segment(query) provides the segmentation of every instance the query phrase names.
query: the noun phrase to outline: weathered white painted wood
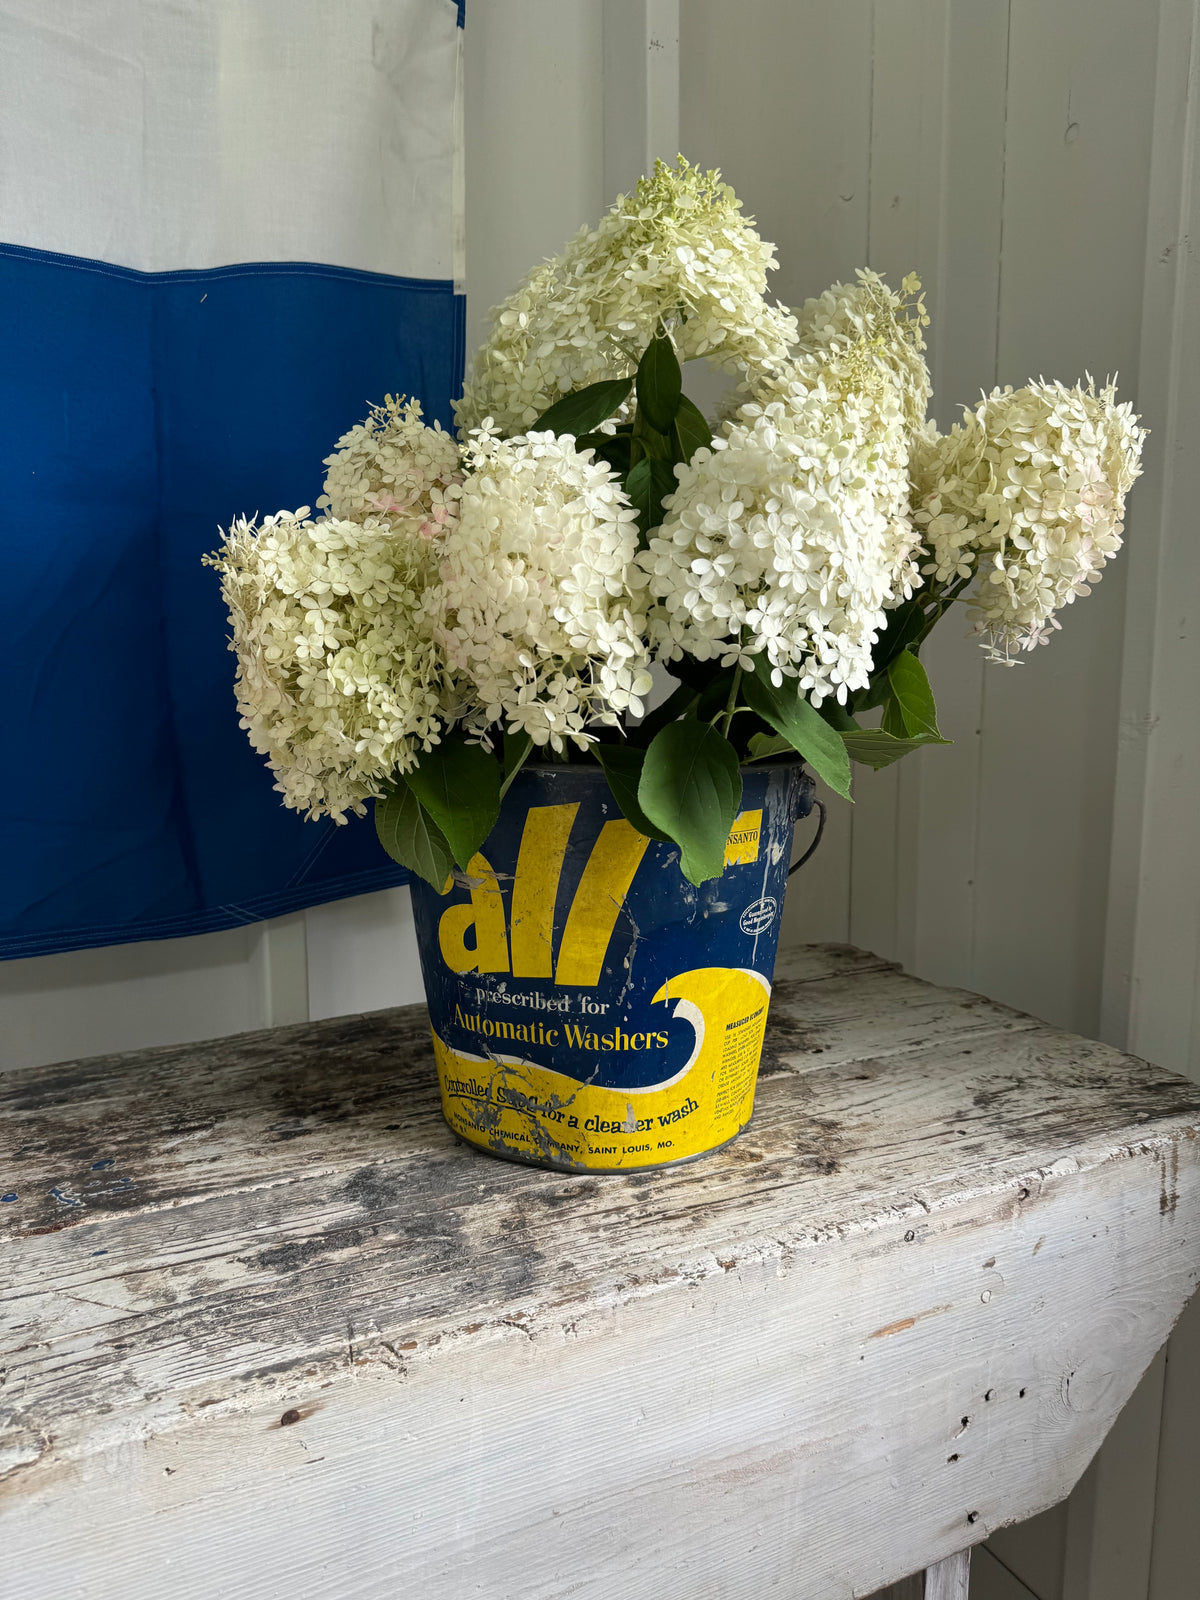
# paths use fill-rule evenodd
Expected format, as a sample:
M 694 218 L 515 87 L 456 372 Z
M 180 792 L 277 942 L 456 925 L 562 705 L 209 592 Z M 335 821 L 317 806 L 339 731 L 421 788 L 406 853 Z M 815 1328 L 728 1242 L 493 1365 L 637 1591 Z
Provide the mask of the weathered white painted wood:
M 716 1596 L 840 1600 L 871 1592 L 1061 1498 L 1079 1474 L 1200 1274 L 1200 1089 L 967 994 L 934 990 L 855 950 L 806 951 L 777 989 L 755 1122 L 744 1138 L 702 1162 L 624 1178 L 573 1178 L 498 1164 L 458 1145 L 439 1118 L 423 1015 L 416 1008 L 10 1076 L 4 1100 L 6 1269 L 6 1465 L 0 1527 L 14 1600 L 64 1594 L 389 1600 L 400 1589 L 434 1600 Z
M 925 1572 L 913 1575 L 871 1597 L 870 1600 L 967 1600 L 971 1559 L 971 1551 L 967 1549 L 938 1563 Z
M 947 1558 L 928 1570 L 925 1576 L 924 1600 L 967 1600 L 968 1594 L 971 1559 L 971 1551 L 968 1549 Z

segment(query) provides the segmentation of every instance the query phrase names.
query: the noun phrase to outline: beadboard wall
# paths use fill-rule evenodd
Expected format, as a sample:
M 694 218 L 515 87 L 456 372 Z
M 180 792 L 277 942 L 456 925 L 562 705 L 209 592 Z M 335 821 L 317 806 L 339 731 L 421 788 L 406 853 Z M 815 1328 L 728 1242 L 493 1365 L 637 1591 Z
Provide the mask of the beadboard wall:
M 936 414 L 943 426 L 982 389 L 1039 375 L 1116 374 L 1153 430 L 1121 560 L 1046 649 L 1011 671 L 994 667 L 948 623 L 927 654 L 951 748 L 926 751 L 887 773 L 861 776 L 853 809 L 835 804 L 825 842 L 788 899 L 786 939 L 845 939 L 897 958 L 921 977 L 963 985 L 1200 1077 L 1200 850 L 1194 818 L 1200 810 L 1200 550 L 1192 530 L 1200 407 L 1200 311 L 1192 217 L 1199 173 L 1197 0 L 562 0 L 477 0 L 468 9 L 466 90 L 469 326 L 478 334 L 485 309 L 632 178 L 649 152 L 720 164 L 781 254 L 776 292 L 793 303 L 865 263 L 895 277 L 915 267 L 928 287 Z M 0 965 L 0 1065 L 18 1065 L 400 1003 L 420 995 L 406 891 L 399 889 L 227 933 Z M 1200 1523 L 1193 1513 L 1200 1463 L 1200 1317 L 1190 1316 L 1148 1378 L 1069 1506 L 993 1539 L 971 1590 L 984 1600 L 1195 1600 Z

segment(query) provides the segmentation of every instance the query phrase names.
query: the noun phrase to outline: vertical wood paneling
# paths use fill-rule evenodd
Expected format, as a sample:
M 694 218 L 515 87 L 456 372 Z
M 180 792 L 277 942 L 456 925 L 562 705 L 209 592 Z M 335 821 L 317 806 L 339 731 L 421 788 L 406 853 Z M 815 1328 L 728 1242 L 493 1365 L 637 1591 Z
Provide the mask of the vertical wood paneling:
M 945 431 L 959 408 L 995 383 L 1003 204 L 1009 16 L 1006 4 L 951 8 L 945 55 L 940 249 L 927 283 L 933 320 L 929 354 L 934 390 L 932 411 Z M 976 895 L 975 881 L 984 663 L 976 642 L 965 638 L 965 624 L 953 615 L 945 619 L 925 649 L 924 658 L 938 697 L 941 726 L 953 745 L 921 753 L 905 766 L 917 791 L 915 831 L 904 836 L 915 879 L 906 919 L 912 930 L 908 957 L 914 968 L 939 982 L 969 984 L 974 978 Z
M 945 159 L 946 72 L 951 8 L 948 0 L 876 0 L 872 15 L 871 129 L 867 251 L 863 262 L 897 285 L 908 272 L 917 271 L 927 288 L 927 304 L 937 317 L 937 278 L 942 239 L 943 170 Z M 857 770 L 852 828 L 850 938 L 854 943 L 893 957 L 912 956 L 912 878 L 900 871 L 914 867 L 913 798 L 918 793 L 919 777 L 916 767 L 901 765 L 879 773 Z
M 1200 274 L 1193 236 L 1200 211 L 1200 125 L 1195 102 L 1200 80 L 1200 22 L 1194 0 L 1166 0 L 1163 11 L 1150 217 L 1146 243 L 1146 280 L 1141 387 L 1151 435 L 1147 447 L 1147 481 L 1139 485 L 1133 506 L 1127 555 L 1129 587 L 1117 797 L 1119 827 L 1113 849 L 1114 899 L 1109 925 L 1105 1026 L 1111 1037 L 1169 1067 L 1200 1075 L 1200 1037 L 1194 1002 L 1200 946 L 1200 851 L 1195 842 L 1200 793 L 1200 716 L 1195 695 L 1200 676 L 1200 551 L 1193 528 L 1200 478 L 1195 441 L 1200 421 Z
M 969 1592 L 970 1600 L 1047 1600 L 1047 1597 L 1028 1588 L 1015 1574 L 992 1555 L 985 1546 L 973 1552 Z
M 757 0 L 753 6 L 731 6 L 720 0 L 686 0 L 681 9 L 681 148 L 691 161 L 721 168 L 766 237 L 777 243 L 780 266 L 771 288 L 783 302 L 794 305 L 849 276 L 867 260 L 872 101 L 871 0 L 847 0 L 833 7 L 816 0 Z M 850 936 L 851 814 L 844 802 L 828 794 L 829 821 L 819 853 L 792 881 L 785 912 L 784 940 L 847 940 Z
M 1154 12 L 1121 0 L 1092 0 L 1087 6 L 1011 0 L 998 364 L 1000 381 L 1018 384 L 1045 371 L 1068 380 L 1120 371 L 1127 396 L 1135 394 L 1156 58 Z M 976 892 L 975 977 L 991 994 L 1060 1024 L 1091 1034 L 1098 1026 L 1121 651 L 1124 568 L 1118 563 L 1086 603 L 1068 610 L 1050 646 L 1015 668 L 988 671 L 985 684 Z
M 1200 1040 L 1195 997 L 1200 975 L 1200 852 L 1195 819 L 1200 808 L 1200 719 L 1194 691 L 1200 672 L 1196 622 L 1200 577 L 1192 509 L 1200 482 L 1194 443 L 1200 422 L 1200 290 L 1192 236 L 1200 204 L 1200 131 L 1195 100 L 1200 74 L 1200 14 L 1194 0 L 1164 0 L 1159 9 L 1158 55 L 1140 352 L 1139 401 L 1150 429 L 1145 476 L 1133 503 L 1126 557 L 1128 583 L 1102 1023 L 1105 1036 L 1168 1066 L 1200 1077 Z M 1130 1524 L 1127 1482 L 1118 1469 L 1156 1475 L 1155 1504 L 1134 1522 L 1151 1600 L 1191 1600 L 1200 1570 L 1200 1526 L 1195 1515 L 1200 1453 L 1200 1308 L 1193 1304 L 1168 1344 L 1160 1390 L 1140 1398 L 1141 1452 L 1134 1464 L 1107 1446 L 1101 1460 L 1111 1471 L 1093 1487 L 1093 1531 L 1083 1557 L 1097 1573 L 1111 1567 L 1109 1523 Z
M 297 1008 L 297 981 L 305 982 L 302 945 L 297 962 L 294 929 L 276 931 L 278 924 L 264 923 L 200 936 L 79 951 L 0 963 L 0 1070 L 158 1044 L 180 1043 L 267 1026 L 272 1021 L 303 1019 Z M 279 1016 L 268 1010 L 267 973 Z
M 1152 1543 L 1149 1600 L 1192 1600 L 1200 1584 L 1200 1518 L 1197 1514 L 1198 1487 L 1200 1483 L 1200 1299 L 1194 1299 L 1174 1331 L 1166 1352 L 1162 1416 Z
M 308 1014 L 314 1020 L 422 1001 L 423 993 L 409 891 L 406 886 L 311 908 L 307 913 Z

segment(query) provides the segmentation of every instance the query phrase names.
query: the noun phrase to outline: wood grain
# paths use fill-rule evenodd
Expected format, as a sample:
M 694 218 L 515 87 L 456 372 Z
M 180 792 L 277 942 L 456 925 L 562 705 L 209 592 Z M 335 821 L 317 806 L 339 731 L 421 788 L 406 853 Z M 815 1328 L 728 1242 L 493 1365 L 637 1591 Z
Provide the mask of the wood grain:
M 424 1014 L 418 1007 L 9 1075 L 0 1091 L 5 1203 L 3 1521 L 14 1600 L 54 1595 L 304 1596 L 389 1600 L 399 1586 L 433 1600 L 712 1596 L 850 1600 L 955 1552 L 1068 1492 L 1198 1279 L 1200 1088 L 964 992 L 935 989 L 862 952 L 829 946 L 801 953 L 775 993 L 754 1124 L 734 1145 L 692 1165 L 622 1177 L 571 1177 L 498 1163 L 459 1145 L 440 1119 Z

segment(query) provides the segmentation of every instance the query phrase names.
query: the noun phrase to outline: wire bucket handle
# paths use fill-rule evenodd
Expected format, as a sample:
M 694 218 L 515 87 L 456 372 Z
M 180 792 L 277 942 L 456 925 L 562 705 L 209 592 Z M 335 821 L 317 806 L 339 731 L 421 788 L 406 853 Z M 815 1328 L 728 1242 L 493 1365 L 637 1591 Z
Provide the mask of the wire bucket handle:
M 827 810 L 825 803 L 821 800 L 815 798 L 812 805 L 820 814 L 817 830 L 810 844 L 801 857 L 790 866 L 788 873 L 789 878 L 810 860 L 820 845 L 826 822 Z

